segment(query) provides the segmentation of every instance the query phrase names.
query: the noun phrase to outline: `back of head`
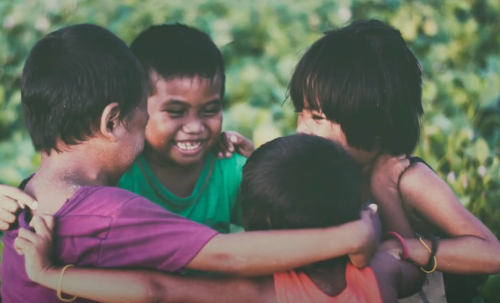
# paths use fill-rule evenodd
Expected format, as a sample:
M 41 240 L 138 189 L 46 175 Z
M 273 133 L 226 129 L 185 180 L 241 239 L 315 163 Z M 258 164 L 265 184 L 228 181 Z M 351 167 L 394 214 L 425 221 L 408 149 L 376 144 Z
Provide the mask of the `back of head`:
M 147 80 L 140 64 L 123 41 L 107 30 L 98 26 L 87 24 L 81 24 L 63 28 L 49 34 L 38 42 L 31 51 L 24 66 L 22 80 L 22 104 L 28 129 L 36 150 L 50 154 L 51 150 L 60 151 L 59 141 L 68 146 L 80 143 L 93 136 L 93 132 L 99 125 L 102 112 L 107 105 L 115 102 L 119 104 L 121 118 L 128 118 L 135 108 L 147 98 Z
M 289 89 L 290 97 L 298 111 L 307 106 L 323 112 L 329 120 L 340 124 L 349 145 L 360 149 L 371 150 L 376 140 L 380 139 L 381 147 L 386 151 L 393 154 L 411 153 L 417 145 L 420 134 L 420 118 L 423 113 L 421 98 L 421 70 L 418 61 L 406 44 L 399 31 L 379 20 L 360 20 L 343 27 L 326 32 L 324 36 L 312 45 L 299 62 L 293 74 Z
M 147 71 L 156 73 L 166 80 L 185 77 L 192 78 L 196 76 L 213 80 L 216 77 L 221 77 L 222 85 L 221 97 L 224 95 L 225 85 L 225 68 L 223 58 L 221 52 L 207 34 L 195 28 L 176 23 L 153 26 L 141 33 L 133 42 L 130 47 L 135 56 L 138 58 Z
M 356 163 L 342 147 L 331 141 L 320 137 L 299 134 L 273 140 L 263 145 L 256 150 L 247 161 L 243 169 L 243 176 L 240 188 L 240 195 L 244 222 L 246 230 L 268 230 L 318 228 L 335 226 L 359 219 L 360 215 L 359 183 L 360 171 Z M 339 258 L 326 263 L 317 263 L 319 267 L 327 266 L 332 262 L 345 262 L 347 259 Z
M 343 148 L 331 141 L 320 137 L 299 134 L 276 139 L 261 146 L 251 156 L 244 167 L 240 191 L 243 214 L 245 225 L 248 230 L 264 230 L 318 228 L 335 226 L 359 219 L 360 214 L 359 183 L 360 172 L 358 166 Z

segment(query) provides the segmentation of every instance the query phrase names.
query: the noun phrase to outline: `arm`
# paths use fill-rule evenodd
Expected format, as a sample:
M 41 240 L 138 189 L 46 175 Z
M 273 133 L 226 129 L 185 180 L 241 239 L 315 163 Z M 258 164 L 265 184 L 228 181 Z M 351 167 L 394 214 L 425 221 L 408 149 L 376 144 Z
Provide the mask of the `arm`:
M 401 254 L 402 248 L 399 248 L 398 253 L 383 251 L 379 251 L 370 262 L 370 266 L 373 270 L 377 279 L 383 303 L 398 302 L 398 298 L 403 298 L 411 296 L 421 288 L 425 280 L 425 276 L 421 270 L 414 264 L 401 260 Z
M 417 163 L 409 168 L 403 175 L 400 182 L 400 189 L 403 201 L 410 208 L 420 214 L 450 237 L 440 241 L 438 251 L 436 255 L 438 262 L 437 270 L 447 272 L 463 274 L 494 274 L 500 272 L 500 245 L 498 241 L 488 228 L 462 205 L 449 187 L 444 181 L 425 165 L 421 163 Z M 429 257 L 429 253 L 418 239 L 406 239 L 411 260 L 422 266 L 427 264 Z
M 358 259 L 358 266 L 366 265 L 376 245 L 374 232 L 371 220 L 375 213 L 370 209 L 363 212 L 361 220 L 330 228 L 305 230 L 281 231 L 250 232 L 224 235 L 219 234 L 206 244 L 186 267 L 190 269 L 223 273 L 242 276 L 261 276 L 293 269 L 324 260 L 350 254 L 355 254 L 364 256 L 363 260 Z
M 277 303 L 274 291 L 274 283 L 272 277 L 255 279 L 229 278 L 209 278 L 178 276 L 156 272 L 122 270 L 77 268 L 71 267 L 66 270 L 63 278 L 62 291 L 66 294 L 106 303 L 148 303 L 153 302 L 176 303 L 210 303 L 214 302 L 225 303 L 241 302 L 246 303 Z M 49 271 L 38 281 L 33 281 L 49 288 L 57 290 L 60 276 L 61 268 L 54 268 Z
M 121 205 L 119 213 L 112 220 L 105 238 L 100 243 L 97 267 L 108 268 L 139 268 L 160 270 L 166 272 L 176 272 L 184 268 L 243 276 L 265 275 L 287 270 L 347 254 L 358 254 L 364 256 L 364 265 L 366 265 L 376 247 L 371 219 L 376 214 L 370 209 L 362 213 L 362 219 L 340 226 L 321 229 L 257 232 L 222 235 L 207 227 L 169 212 L 141 197 L 134 197 L 127 202 Z
M 184 277 L 155 272 L 102 269 L 88 269 L 69 267 L 64 273 L 61 290 L 66 294 L 81 297 L 100 302 L 113 303 L 125 302 L 134 303 L 161 302 L 222 302 L 254 302 L 275 303 L 274 285 L 272 277 L 256 279 L 206 278 Z M 51 262 L 52 234 L 54 222 L 52 217 L 34 217 L 32 221 L 36 233 L 24 229 L 20 230 L 19 236 L 15 241 L 15 247 L 18 253 L 25 256 L 26 268 L 28 275 L 33 281 L 53 290 L 58 291 L 62 268 L 55 268 Z
M 410 224 L 401 200 L 399 189 L 400 178 L 405 170 L 409 167 L 409 160 L 404 156 L 395 157 L 388 154 L 382 154 L 375 159 L 371 175 L 371 189 L 372 195 L 378 206 L 384 231 L 392 231 L 397 233 L 404 237 L 411 238 L 416 237 Z

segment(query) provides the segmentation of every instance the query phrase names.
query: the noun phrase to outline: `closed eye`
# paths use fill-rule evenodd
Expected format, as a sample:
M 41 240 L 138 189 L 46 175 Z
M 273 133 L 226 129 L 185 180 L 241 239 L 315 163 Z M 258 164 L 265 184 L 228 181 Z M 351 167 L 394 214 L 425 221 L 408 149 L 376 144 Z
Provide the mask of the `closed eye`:
M 183 115 L 184 114 L 184 110 L 172 110 L 166 109 L 168 110 L 165 110 L 168 114 L 172 116 L 179 117 Z

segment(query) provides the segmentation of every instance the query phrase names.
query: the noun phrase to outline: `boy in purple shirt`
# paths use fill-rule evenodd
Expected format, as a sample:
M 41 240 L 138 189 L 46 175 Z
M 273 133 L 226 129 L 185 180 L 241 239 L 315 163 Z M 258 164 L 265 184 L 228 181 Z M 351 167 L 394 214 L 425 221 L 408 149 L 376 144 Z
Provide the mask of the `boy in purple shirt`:
M 375 238 L 371 215 L 365 213 L 362 219 L 338 227 L 306 230 L 255 232 L 222 235 L 207 227 L 173 214 L 145 199 L 127 191 L 113 187 L 144 147 L 145 128 L 148 118 L 146 107 L 147 91 L 147 77 L 137 60 L 122 41 L 110 32 L 97 26 L 84 24 L 64 28 L 49 34 L 34 46 L 25 64 L 22 81 L 22 103 L 26 123 L 35 148 L 42 153 L 42 161 L 38 172 L 22 184 L 22 188 L 39 202 L 39 207 L 34 210 L 24 209 L 16 219 L 18 224 L 5 233 L 2 269 L 2 302 L 58 302 L 56 293 L 31 282 L 23 265 L 25 258 L 15 253 L 14 238 L 27 232 L 32 216 L 46 214 L 55 216 L 54 252 L 57 257 L 56 263 L 92 267 L 121 267 L 155 269 L 168 272 L 190 269 L 249 276 L 262 275 L 293 269 L 315 262 L 349 254 L 357 266 L 365 266 L 373 250 Z M 5 203 L 0 206 L 8 210 L 12 204 Z M 89 302 L 79 299 L 75 302 Z

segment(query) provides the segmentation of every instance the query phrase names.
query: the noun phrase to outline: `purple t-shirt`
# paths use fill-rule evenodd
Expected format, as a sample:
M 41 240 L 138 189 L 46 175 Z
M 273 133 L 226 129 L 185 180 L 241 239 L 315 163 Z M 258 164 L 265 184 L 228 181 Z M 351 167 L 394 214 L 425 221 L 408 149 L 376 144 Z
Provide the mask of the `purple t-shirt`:
M 73 197 L 67 201 L 55 215 L 54 248 L 58 263 L 89 267 L 122 267 L 155 269 L 167 272 L 175 272 L 185 267 L 217 232 L 200 224 L 171 213 L 146 199 L 122 189 L 110 187 L 100 186 L 96 187 L 84 187 L 77 191 Z M 28 277 L 25 268 L 24 257 L 17 254 L 13 245 L 18 233 L 17 229 L 6 232 L 3 238 L 4 246 L 1 268 L 1 294 L 3 303 L 59 302 L 55 291 L 33 283 Z M 20 227 L 29 228 L 25 217 L 27 212 L 22 212 L 18 218 Z M 78 299 L 74 302 L 92 302 L 88 300 Z

